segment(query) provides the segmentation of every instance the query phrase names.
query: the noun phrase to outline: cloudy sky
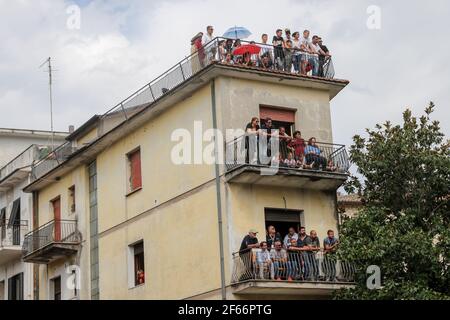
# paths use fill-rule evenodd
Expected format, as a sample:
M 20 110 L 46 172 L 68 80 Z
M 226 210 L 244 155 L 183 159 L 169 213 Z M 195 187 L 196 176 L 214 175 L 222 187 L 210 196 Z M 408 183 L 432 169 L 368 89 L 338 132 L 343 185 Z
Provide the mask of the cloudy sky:
M 336 142 L 350 144 L 353 135 L 388 119 L 396 122 L 400 121 L 402 111 L 407 105 L 418 115 L 431 99 L 438 105 L 434 118 L 440 120 L 447 137 L 450 131 L 449 90 L 450 64 L 449 59 L 450 2 L 446 0 L 421 1 L 347 0 L 302 1 L 298 0 L 256 1 L 215 1 L 79 0 L 75 1 L 53 0 L 0 0 L 0 127 L 50 129 L 48 105 L 47 76 L 39 66 L 50 55 L 57 70 L 54 79 L 55 129 L 66 130 L 69 124 L 79 125 L 96 113 L 102 113 L 189 54 L 191 37 L 211 23 L 219 36 L 231 25 L 245 26 L 253 32 L 251 39 L 259 40 L 261 33 L 273 34 L 278 27 L 288 27 L 293 31 L 307 28 L 322 36 L 333 55 L 337 77 L 351 80 L 351 85 L 332 101 L 333 131 Z M 380 7 L 381 27 L 377 30 L 367 28 L 367 9 L 371 4 Z M 79 6 L 81 14 L 80 29 L 67 28 L 67 23 L 71 16 L 67 9 L 74 4 Z

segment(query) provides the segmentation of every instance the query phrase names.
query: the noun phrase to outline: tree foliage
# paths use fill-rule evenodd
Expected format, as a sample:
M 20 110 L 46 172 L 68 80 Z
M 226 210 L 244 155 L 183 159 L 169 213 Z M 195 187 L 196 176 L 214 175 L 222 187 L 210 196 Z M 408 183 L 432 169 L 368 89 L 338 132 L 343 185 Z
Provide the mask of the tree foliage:
M 449 144 L 441 130 L 438 121 L 432 121 L 430 117 L 434 109 L 434 104 L 430 103 L 422 117 L 416 119 L 408 109 L 403 114 L 403 124 L 394 126 L 389 121 L 382 125 L 376 125 L 374 130 L 367 130 L 368 137 L 354 136 L 354 144 L 350 150 L 351 161 L 357 165 L 361 178 L 352 177 L 346 186 L 348 192 L 359 192 L 364 205 L 357 216 L 351 219 L 344 219 L 340 232 L 340 258 L 353 264 L 357 268 L 356 288 L 338 291 L 335 297 L 339 299 L 450 299 L 450 152 Z M 366 270 L 369 265 L 378 265 L 381 269 L 382 283 L 381 289 L 369 290 L 366 284 L 367 277 Z

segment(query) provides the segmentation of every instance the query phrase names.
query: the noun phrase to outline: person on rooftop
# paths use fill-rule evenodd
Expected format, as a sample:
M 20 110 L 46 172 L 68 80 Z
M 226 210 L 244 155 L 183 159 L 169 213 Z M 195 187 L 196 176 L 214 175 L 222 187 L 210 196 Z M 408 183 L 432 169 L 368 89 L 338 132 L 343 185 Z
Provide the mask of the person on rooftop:
M 200 32 L 198 34 L 191 39 L 191 54 L 193 55 L 192 62 L 192 70 L 193 74 L 199 71 L 204 65 L 205 57 L 205 53 L 202 44 L 202 40 L 203 34 L 204 33 Z
M 283 70 L 284 68 L 284 50 L 283 52 L 284 44 L 284 40 L 282 36 L 282 30 L 277 28 L 276 33 L 276 34 L 273 38 L 272 43 L 274 47 L 274 61 L 275 67 L 279 70 Z
M 312 66 L 313 67 L 312 74 L 314 76 L 319 76 L 319 55 L 327 56 L 327 55 L 321 48 L 318 43 L 319 39 L 320 38 L 316 35 L 315 34 L 312 38 L 312 42 L 310 44 L 310 53 L 309 62 Z
M 311 42 L 309 37 L 310 35 L 310 31 L 308 30 L 304 30 L 303 34 L 300 40 L 301 46 L 300 44 L 301 56 L 300 55 L 301 63 L 301 74 L 306 75 L 307 73 L 307 66 L 309 61 L 310 47 L 310 42 Z
M 267 34 L 263 34 L 261 38 L 262 40 L 262 42 L 260 54 L 260 61 L 262 61 L 264 56 L 267 56 L 270 60 L 270 61 L 272 65 L 273 55 L 273 47 L 269 44 L 268 43 L 268 36 Z
M 324 69 L 324 65 L 326 62 L 331 56 L 329 49 L 324 45 L 321 37 L 319 37 L 318 42 L 319 47 L 321 48 L 324 54 L 319 54 L 319 76 L 324 77 L 325 75 Z
M 297 31 L 293 33 L 292 46 L 294 51 L 293 56 L 293 62 L 294 70 L 296 73 L 300 73 L 301 59 L 301 46 L 300 33 Z
M 211 43 L 214 38 L 213 33 L 214 29 L 212 25 L 207 27 L 207 31 L 204 35 L 203 33 L 202 41 L 202 45 L 205 49 L 206 53 L 206 64 L 209 64 L 214 58 L 217 51 L 216 49 L 217 45 L 218 44 L 215 45 Z
M 292 46 L 292 42 L 291 40 L 287 40 L 285 43 L 284 54 L 284 63 L 285 61 L 284 67 L 284 71 L 289 72 L 291 72 L 293 63 L 294 50 Z

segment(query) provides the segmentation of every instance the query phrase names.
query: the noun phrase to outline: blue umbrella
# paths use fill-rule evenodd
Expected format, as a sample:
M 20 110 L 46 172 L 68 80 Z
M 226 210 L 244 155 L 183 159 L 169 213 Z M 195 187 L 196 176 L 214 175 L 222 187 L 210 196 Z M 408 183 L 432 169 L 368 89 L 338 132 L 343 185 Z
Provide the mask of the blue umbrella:
M 225 38 L 232 39 L 243 39 L 247 38 L 252 34 L 249 30 L 244 27 L 233 27 L 229 29 L 223 34 L 224 39 Z

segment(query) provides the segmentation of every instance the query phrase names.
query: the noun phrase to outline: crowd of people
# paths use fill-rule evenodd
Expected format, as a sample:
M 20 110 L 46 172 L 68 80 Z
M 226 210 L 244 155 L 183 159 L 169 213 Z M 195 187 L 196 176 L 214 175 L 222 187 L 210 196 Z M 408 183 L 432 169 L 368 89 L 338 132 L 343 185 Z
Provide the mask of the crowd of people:
M 337 281 L 336 276 L 336 259 L 335 254 L 340 241 L 334 235 L 334 230 L 328 230 L 326 239 L 324 239 L 322 248 L 316 231 L 312 230 L 307 234 L 305 227 L 300 227 L 298 234 L 294 227 L 289 228 L 289 231 L 284 238 L 277 232 L 274 226 L 269 226 L 267 230 L 265 241 L 259 242 L 257 238 L 258 232 L 252 228 L 242 241 L 239 253 L 240 258 L 245 266 L 246 270 L 241 277 L 241 281 L 251 278 L 258 279 L 284 280 L 291 281 L 297 280 L 314 281 L 322 280 L 325 281 Z M 320 262 L 317 254 L 321 250 L 324 254 L 323 258 Z M 319 274 L 319 264 L 324 272 Z M 259 249 L 254 254 L 252 249 Z
M 254 41 L 248 42 L 247 45 L 259 46 L 258 53 L 245 52 L 237 54 L 239 48 L 243 46 L 243 41 L 240 39 L 219 39 L 217 44 L 210 45 L 214 38 L 214 28 L 208 25 L 206 33 L 200 32 L 191 39 L 191 53 L 198 53 L 200 67 L 203 67 L 212 61 L 218 61 L 229 64 L 237 64 L 265 69 L 271 69 L 305 75 L 310 74 L 314 76 L 324 77 L 326 72 L 324 67 L 331 57 L 329 49 L 324 45 L 321 37 L 316 35 L 311 36 L 309 30 L 305 30 L 301 33 L 298 31 L 291 33 L 290 29 L 286 28 L 283 36 L 283 29 L 277 29 L 272 39 L 272 43 L 269 43 L 269 38 L 268 34 L 261 34 L 261 44 Z
M 267 157 L 272 158 L 276 155 L 272 155 L 271 144 L 270 140 L 274 138 L 278 139 L 279 151 L 278 159 L 271 160 L 277 162 L 280 167 L 284 167 L 302 169 L 310 169 L 317 170 L 334 171 L 338 170 L 332 159 L 328 159 L 321 148 L 318 145 L 315 137 L 309 138 L 307 142 L 303 138 L 300 131 L 295 131 L 291 137 L 282 126 L 275 130 L 272 118 L 266 118 L 263 126 L 260 126 L 260 119 L 254 116 L 247 125 L 245 130 L 246 134 L 246 163 L 258 163 L 258 155 L 251 151 L 250 145 L 252 140 L 256 143 L 252 145 L 258 145 L 257 140 L 261 137 L 267 138 Z

